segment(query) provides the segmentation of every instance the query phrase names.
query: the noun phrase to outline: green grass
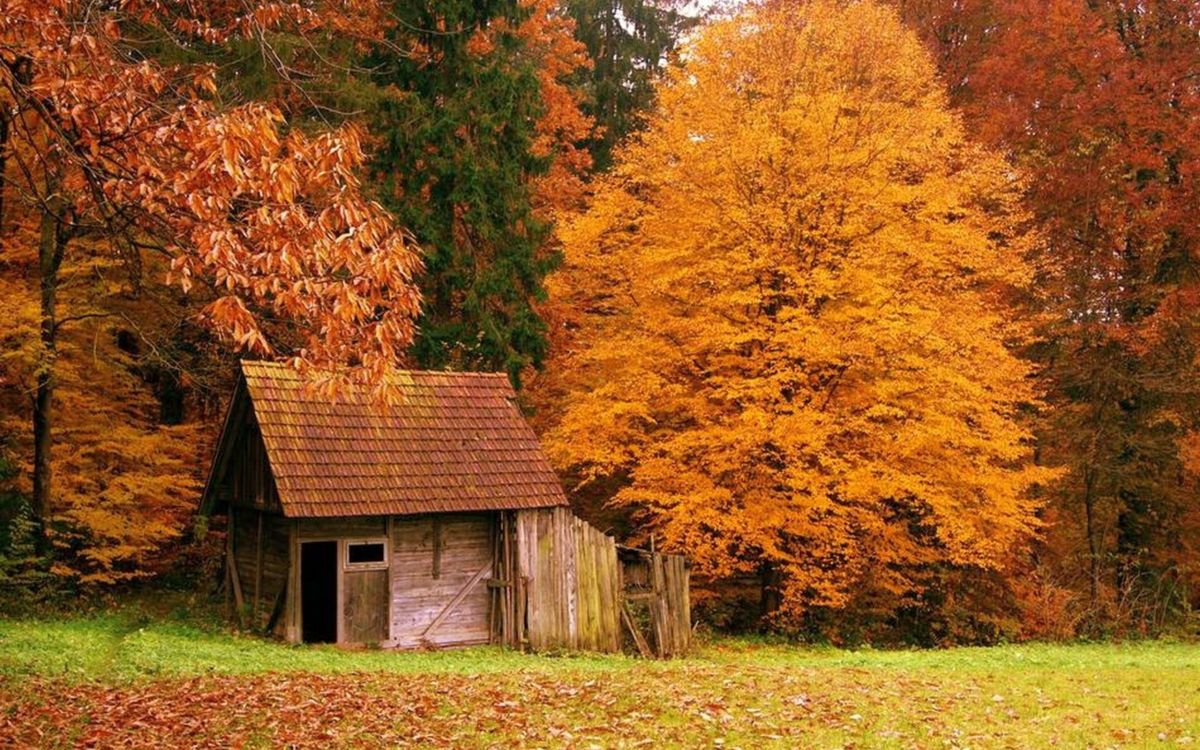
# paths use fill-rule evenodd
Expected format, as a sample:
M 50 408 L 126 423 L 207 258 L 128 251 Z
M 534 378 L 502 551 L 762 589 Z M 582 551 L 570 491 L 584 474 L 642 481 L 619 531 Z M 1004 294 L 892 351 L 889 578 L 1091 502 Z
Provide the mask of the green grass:
M 291 646 L 263 638 L 235 633 L 210 625 L 168 619 L 148 621 L 145 615 L 116 612 L 73 618 L 0 620 L 0 676 L 36 675 L 74 679 L 128 680 L 141 677 L 276 672 L 311 672 L 329 675 L 363 671 L 476 674 L 510 671 L 514 669 L 575 670 L 665 669 L 670 663 L 645 661 L 621 655 L 575 654 L 529 655 L 490 646 L 435 652 L 401 652 L 343 649 L 331 646 Z M 754 639 L 718 638 L 701 643 L 685 664 L 752 665 L 780 668 L 875 669 L 959 671 L 1132 670 L 1179 670 L 1200 672 L 1200 644 L 1164 641 L 1069 644 L 1032 644 L 944 649 L 844 649 L 763 643 Z
M 75 680 L 102 679 L 113 683 L 146 677 L 277 672 L 307 672 L 323 674 L 375 671 L 411 674 L 430 673 L 470 674 L 508 671 L 536 664 L 552 668 L 591 669 L 628 668 L 640 662 L 620 655 L 576 654 L 534 657 L 495 647 L 479 647 L 447 651 L 399 652 L 370 649 L 352 650 L 329 646 L 292 646 L 264 638 L 224 631 L 185 622 L 161 621 L 150 622 L 118 613 L 67 619 L 0 620 L 0 675 L 11 677 L 34 675 Z
M 74 617 L 0 620 L 0 743 L 53 747 L 83 744 L 94 735 L 146 746 L 304 746 L 306 737 L 324 737 L 331 746 L 509 747 L 693 747 L 978 747 L 1200 747 L 1200 644 L 1159 641 L 1062 645 L 1032 644 L 938 650 L 849 650 L 802 647 L 725 637 L 704 643 L 687 659 L 653 663 L 618 655 L 527 655 L 495 648 L 415 653 L 294 646 L 227 632 L 214 622 L 125 610 Z

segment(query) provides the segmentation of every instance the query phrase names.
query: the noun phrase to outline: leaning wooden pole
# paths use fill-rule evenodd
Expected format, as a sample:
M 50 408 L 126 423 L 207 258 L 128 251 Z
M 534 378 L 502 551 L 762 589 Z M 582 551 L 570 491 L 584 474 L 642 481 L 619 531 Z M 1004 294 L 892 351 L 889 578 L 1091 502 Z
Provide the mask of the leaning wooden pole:
M 236 559 L 235 536 L 235 510 L 230 507 L 227 526 L 227 563 L 234 599 L 235 613 L 239 626 L 244 626 L 243 615 L 245 603 Z

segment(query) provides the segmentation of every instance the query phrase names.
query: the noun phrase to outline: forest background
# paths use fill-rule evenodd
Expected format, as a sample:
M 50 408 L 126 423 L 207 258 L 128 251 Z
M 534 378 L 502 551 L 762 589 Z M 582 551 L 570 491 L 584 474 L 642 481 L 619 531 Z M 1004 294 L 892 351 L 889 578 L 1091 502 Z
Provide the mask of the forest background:
M 0 32 L 0 580 L 6 596 L 30 600 L 176 582 L 210 586 L 222 529 L 196 521 L 197 501 L 239 356 L 287 358 L 330 392 L 364 383 L 384 397 L 395 366 L 507 371 L 581 515 L 630 543 L 655 542 L 693 559 L 697 616 L 716 629 L 766 629 L 836 641 L 940 643 L 1195 631 L 1200 594 L 1200 420 L 1196 373 L 1200 143 L 1200 9 L 1188 0 L 934 0 L 778 2 L 701 10 L 663 0 L 329 0 L 266 4 L 5 0 Z

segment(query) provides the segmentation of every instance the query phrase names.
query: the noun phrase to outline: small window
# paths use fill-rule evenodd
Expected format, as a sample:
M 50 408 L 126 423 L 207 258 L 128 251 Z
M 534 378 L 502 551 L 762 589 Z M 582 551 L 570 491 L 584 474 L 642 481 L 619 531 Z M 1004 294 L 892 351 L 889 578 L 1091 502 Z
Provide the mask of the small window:
M 346 561 L 347 567 L 386 567 L 386 543 L 382 541 L 357 541 L 346 543 Z

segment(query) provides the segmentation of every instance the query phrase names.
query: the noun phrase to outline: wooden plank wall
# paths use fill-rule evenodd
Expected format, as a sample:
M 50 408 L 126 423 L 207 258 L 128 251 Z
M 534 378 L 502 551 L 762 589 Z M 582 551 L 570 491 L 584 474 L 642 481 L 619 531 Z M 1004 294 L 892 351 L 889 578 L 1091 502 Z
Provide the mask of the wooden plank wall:
M 244 426 L 239 430 L 230 460 L 232 462 L 224 479 L 229 488 L 229 500 L 236 505 L 268 510 L 278 513 L 282 513 L 276 486 L 258 424 L 252 412 L 248 412 Z
M 239 615 L 253 629 L 263 629 L 272 624 L 272 630 L 282 630 L 287 581 L 289 577 L 290 538 L 288 521 L 277 514 L 233 506 L 228 520 L 232 527 L 232 557 L 234 568 L 226 572 L 229 585 L 238 587 L 244 610 Z
M 393 519 L 391 550 L 391 646 L 406 648 L 430 646 L 452 646 L 488 643 L 489 639 L 489 589 L 487 581 L 493 576 L 493 534 L 494 516 L 490 514 L 442 514 L 434 516 L 398 517 Z
M 575 516 L 566 507 L 517 511 L 515 529 L 518 571 L 525 583 L 526 613 L 526 634 L 529 646 L 534 650 L 579 649 L 612 652 L 620 650 L 620 578 L 615 544 L 612 539 Z
M 382 516 L 356 517 L 308 518 L 299 519 L 299 534 L 302 540 L 372 539 L 386 536 L 386 518 Z

